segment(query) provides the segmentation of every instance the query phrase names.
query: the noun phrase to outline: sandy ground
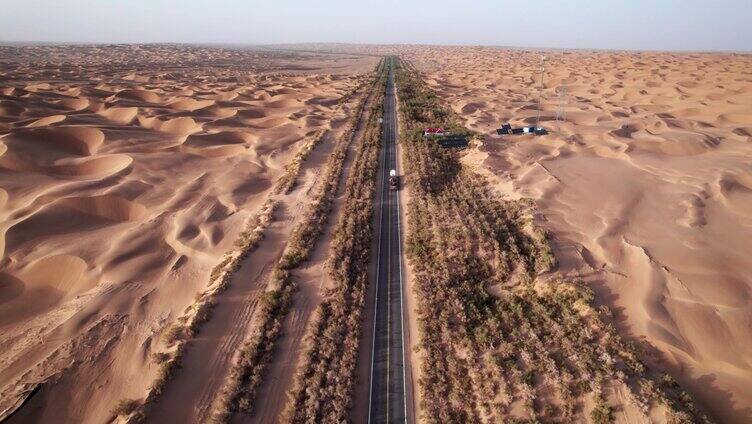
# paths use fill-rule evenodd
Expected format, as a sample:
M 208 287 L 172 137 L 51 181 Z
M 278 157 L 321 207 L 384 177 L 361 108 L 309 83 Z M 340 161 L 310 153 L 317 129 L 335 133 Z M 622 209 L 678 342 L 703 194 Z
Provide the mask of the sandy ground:
M 542 225 L 551 231 L 560 265 L 557 276 L 588 282 L 597 291 L 597 301 L 612 308 L 624 333 L 655 348 L 659 365 L 667 368 L 720 422 L 752 422 L 752 261 L 748 253 L 752 246 L 752 55 L 704 54 L 532 51 L 469 47 L 398 48 L 422 72 L 425 80 L 460 114 L 468 127 L 486 135 L 485 143 L 465 156 L 464 162 L 490 177 L 500 192 L 511 197 L 535 198 Z M 541 121 L 553 134 L 543 137 L 521 136 L 501 138 L 494 131 L 503 121 L 518 125 L 534 123 L 542 53 L 546 55 Z
M 233 273 L 230 288 L 218 296 L 211 318 L 192 342 L 182 362 L 182 367 L 166 390 L 147 410 L 148 422 L 207 422 L 211 417 L 213 402 L 226 380 L 236 354 L 247 334 L 257 321 L 258 307 L 261 296 L 267 288 L 270 273 L 282 254 L 293 229 L 302 217 L 306 205 L 310 200 L 323 163 L 341 138 L 356 102 L 352 99 L 330 122 L 331 129 L 302 165 L 295 187 L 289 194 L 279 196 L 279 203 L 271 223 L 258 247 L 242 262 L 240 269 Z M 275 385 L 274 376 L 269 376 L 268 385 Z M 284 404 L 285 395 L 283 391 L 279 397 Z M 283 348 L 278 351 L 284 355 L 287 350 Z
M 305 335 L 312 315 L 324 298 L 325 291 L 332 288 L 334 284 L 327 271 L 327 261 L 335 224 L 339 221 L 345 200 L 345 188 L 354 156 L 361 142 L 366 124 L 373 106 L 375 93 L 378 88 L 371 86 L 362 114 L 360 114 L 347 150 L 337 189 L 326 224 L 310 256 L 299 269 L 292 271 L 297 285 L 290 309 L 284 321 L 280 338 L 276 349 L 256 398 L 257 409 L 249 415 L 235 416 L 233 422 L 264 423 L 280 422 L 288 400 L 287 395 L 293 387 L 295 374 L 302 360 L 305 349 Z M 319 162 L 323 168 L 328 157 L 321 155 L 317 158 L 313 157 L 306 162 Z M 345 137 L 340 137 L 340 143 L 346 142 Z
M 415 294 L 415 282 L 413 278 L 412 268 L 408 265 L 408 261 L 403 260 L 403 280 L 404 288 L 403 292 L 405 313 L 407 324 L 404 332 L 407 361 L 411 364 L 408 378 L 410 386 L 409 402 L 407 406 L 409 410 L 408 415 L 414 418 L 415 422 L 420 422 L 421 418 L 420 414 L 421 394 L 419 387 L 421 372 L 422 350 L 419 349 L 420 337 L 417 315 L 417 300 Z M 409 225 L 409 218 L 407 214 L 407 207 L 411 191 L 411 187 L 404 182 L 399 192 L 400 200 L 400 217 L 402 228 L 403 246 L 406 229 Z M 397 149 L 399 170 L 404 170 L 403 157 L 399 143 Z M 401 180 L 406 182 L 405 177 Z
M 372 70 L 378 58 L 359 56 L 298 54 L 287 52 L 161 45 L 140 46 L 58 46 L 0 47 L 0 414 L 18 404 L 31 389 L 38 388 L 20 420 L 104 422 L 118 399 L 142 397 L 158 370 L 151 356 L 166 325 L 182 312 L 207 283 L 210 271 L 269 193 L 271 186 L 303 141 L 319 130 L 331 128 L 342 97 L 358 85 L 364 72 Z
M 468 152 L 463 161 L 489 177 L 502 195 L 535 199 L 541 224 L 552 232 L 561 277 L 585 281 L 597 291 L 598 301 L 614 310 L 622 332 L 653 347 L 659 365 L 668 369 L 722 422 L 752 422 L 752 260 L 752 165 L 752 56 L 707 54 L 529 51 L 471 47 L 309 45 L 292 47 L 326 54 L 163 45 L 0 47 L 0 416 L 38 389 L 16 421 L 105 422 L 118 399 L 142 397 L 157 372 L 152 354 L 165 327 L 189 305 L 208 282 L 208 274 L 264 199 L 299 145 L 317 130 L 336 128 L 339 99 L 360 82 L 358 75 L 371 70 L 378 59 L 370 54 L 399 53 L 414 63 L 426 80 L 472 128 L 487 136 L 481 146 Z M 316 305 L 328 240 L 325 233 L 309 267 L 300 272 L 301 285 L 278 352 L 269 370 L 276 383 L 262 388 L 260 397 L 278 399 L 288 386 L 287 369 L 298 360 L 296 338 Z M 235 323 L 264 276 L 258 273 L 274 256 L 317 174 L 315 151 L 298 187 L 283 204 L 280 224 L 272 227 L 262 256 L 251 256 L 245 266 L 248 285 L 227 293 L 225 314 Z M 501 122 L 535 123 L 541 54 L 547 55 L 541 120 L 551 136 L 502 138 L 493 133 Z M 217 319 L 213 336 L 223 343 L 242 333 L 242 328 Z M 186 358 L 201 364 L 214 339 L 197 340 L 199 353 Z M 220 365 L 205 368 L 210 378 L 219 379 L 228 355 L 212 355 Z M 282 407 L 278 401 L 251 420 L 269 421 Z

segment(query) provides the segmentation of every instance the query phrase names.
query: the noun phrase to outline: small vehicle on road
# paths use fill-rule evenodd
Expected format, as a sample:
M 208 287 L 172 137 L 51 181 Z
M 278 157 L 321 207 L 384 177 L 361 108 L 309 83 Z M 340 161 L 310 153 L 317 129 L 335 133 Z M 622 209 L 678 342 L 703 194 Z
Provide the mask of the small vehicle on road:
M 389 184 L 390 190 L 395 190 L 393 191 L 399 190 L 399 177 L 396 172 L 396 170 L 392 169 L 391 171 L 390 169 L 389 180 Z

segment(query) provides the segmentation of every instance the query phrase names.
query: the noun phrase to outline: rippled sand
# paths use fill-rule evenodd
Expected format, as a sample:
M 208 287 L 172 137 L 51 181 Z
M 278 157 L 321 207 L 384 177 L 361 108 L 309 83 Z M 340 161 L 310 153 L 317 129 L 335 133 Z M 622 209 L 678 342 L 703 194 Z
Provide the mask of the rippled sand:
M 105 422 L 115 401 L 150 384 L 155 368 L 148 353 L 153 334 L 184 311 L 208 280 L 208 274 L 261 203 L 301 144 L 324 129 L 342 126 L 347 118 L 338 106 L 373 67 L 379 58 L 176 46 L 54 46 L 0 47 L 0 400 L 0 414 L 17 404 L 39 381 L 45 406 L 34 419 L 48 420 L 52 415 L 74 421 Z
M 752 256 L 752 84 L 752 55 L 708 54 L 530 51 L 464 47 L 402 47 L 397 50 L 414 63 L 428 83 L 463 118 L 467 126 L 487 136 L 483 144 L 464 158 L 465 162 L 489 176 L 501 193 L 513 197 L 535 198 L 542 224 L 552 232 L 560 265 L 558 275 L 587 281 L 598 292 L 598 300 L 616 311 L 617 325 L 636 339 L 646 340 L 660 355 L 654 359 L 673 372 L 721 422 L 752 421 Z M 536 123 L 541 58 L 546 55 L 541 119 L 552 135 L 498 138 L 493 130 L 508 121 L 516 126 Z

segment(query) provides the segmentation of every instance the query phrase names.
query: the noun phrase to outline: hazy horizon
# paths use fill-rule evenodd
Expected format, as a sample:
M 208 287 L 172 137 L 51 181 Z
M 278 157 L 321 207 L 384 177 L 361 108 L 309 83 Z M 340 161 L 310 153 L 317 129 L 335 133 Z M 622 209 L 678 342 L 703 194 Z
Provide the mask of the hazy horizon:
M 640 52 L 712 53 L 722 53 L 752 55 L 752 47 L 748 49 L 660 49 L 638 48 L 609 48 L 587 47 L 556 47 L 525 45 L 477 44 L 398 43 L 359 43 L 312 41 L 269 43 L 262 44 L 227 42 L 189 42 L 167 41 L 129 42 L 120 42 L 66 41 L 29 40 L 7 41 L 0 40 L 0 46 L 76 46 L 119 45 L 174 45 L 239 48 L 246 47 L 258 47 L 272 49 L 277 45 L 281 50 L 285 47 L 298 47 L 308 45 L 342 45 L 365 46 L 415 46 L 438 47 L 478 47 L 523 50 L 556 50 L 573 51 L 577 50 L 599 52 Z
M 443 44 L 433 43 L 354 43 L 331 41 L 308 41 L 277 43 L 242 43 L 214 41 L 201 42 L 179 41 L 148 41 L 118 42 L 96 41 L 64 41 L 32 40 L 0 41 L 0 46 L 53 46 L 58 45 L 62 46 L 131 45 L 174 45 L 238 48 L 247 47 L 259 47 L 264 48 L 283 47 L 298 47 L 308 45 L 320 45 L 387 46 L 415 46 L 438 47 L 478 47 L 525 50 L 572 50 L 613 52 L 646 52 L 707 53 L 752 54 L 752 47 L 745 49 L 665 49 L 585 47 L 556 47 L 525 45 L 477 44 L 447 43 Z
M 584 0 L 569 4 L 551 4 L 538 0 L 522 4 L 512 3 L 498 4 L 485 0 L 466 5 L 450 0 L 433 1 L 417 0 L 403 4 L 393 0 L 352 3 L 341 0 L 333 0 L 320 4 L 297 4 L 291 0 L 280 0 L 271 4 L 228 0 L 209 2 L 201 0 L 186 1 L 178 5 L 165 0 L 126 3 L 104 2 L 32 0 L 27 1 L 9 0 L 0 19 L 0 43 L 166 43 L 255 45 L 314 43 L 471 45 L 563 49 L 709 51 L 730 51 L 749 52 L 752 47 L 752 2 L 745 0 L 723 0 L 709 7 L 705 1 L 693 0 L 688 1 L 670 0 L 656 4 L 643 0 L 616 4 Z

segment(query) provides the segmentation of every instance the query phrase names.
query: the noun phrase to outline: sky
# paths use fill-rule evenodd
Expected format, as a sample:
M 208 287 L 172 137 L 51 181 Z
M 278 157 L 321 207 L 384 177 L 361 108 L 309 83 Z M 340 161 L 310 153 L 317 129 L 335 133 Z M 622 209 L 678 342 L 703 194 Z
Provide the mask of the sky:
M 526 0 L 432 0 L 273 0 L 261 1 L 221 0 L 2 0 L 0 7 L 0 42 L 34 41 L 39 42 L 130 43 L 153 42 L 259 44 L 322 42 L 408 44 L 493 45 L 497 46 L 652 50 L 717 50 L 752 51 L 752 0 Z

